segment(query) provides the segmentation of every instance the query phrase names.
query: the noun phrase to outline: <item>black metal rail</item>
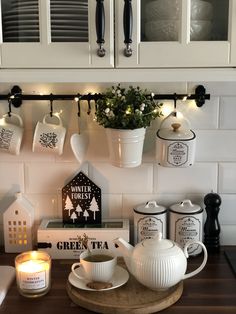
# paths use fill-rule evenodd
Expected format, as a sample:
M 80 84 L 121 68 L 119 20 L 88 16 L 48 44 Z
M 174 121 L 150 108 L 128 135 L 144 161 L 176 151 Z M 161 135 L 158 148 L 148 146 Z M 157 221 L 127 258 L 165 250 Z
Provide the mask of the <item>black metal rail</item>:
M 11 104 L 15 107 L 20 107 L 23 101 L 32 100 L 30 101 L 39 100 L 47 100 L 51 102 L 58 100 L 75 100 L 79 101 L 83 100 L 87 100 L 90 108 L 90 103 L 92 100 L 96 102 L 97 100 L 102 98 L 103 94 L 98 93 L 92 94 L 93 93 L 83 94 L 78 93 L 76 94 L 57 94 L 39 95 L 35 95 L 23 94 L 21 88 L 15 84 L 11 90 L 9 94 L 0 95 L 0 100 L 8 100 L 9 104 Z M 205 100 L 210 100 L 210 94 L 206 94 L 206 91 L 203 85 L 200 85 L 196 87 L 194 94 L 179 94 L 175 93 L 171 94 L 154 94 L 153 99 L 158 100 L 174 100 L 175 102 L 178 100 L 195 100 L 197 106 L 200 107 L 205 104 Z

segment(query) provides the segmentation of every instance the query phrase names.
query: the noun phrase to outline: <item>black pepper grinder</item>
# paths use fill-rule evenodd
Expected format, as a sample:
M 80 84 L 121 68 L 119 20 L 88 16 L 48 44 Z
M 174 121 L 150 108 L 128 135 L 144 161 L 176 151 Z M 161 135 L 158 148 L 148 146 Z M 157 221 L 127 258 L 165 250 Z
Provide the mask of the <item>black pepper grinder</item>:
M 204 243 L 207 248 L 208 252 L 218 252 L 220 248 L 220 241 L 219 237 L 221 228 L 218 219 L 218 214 L 220 209 L 221 201 L 221 197 L 217 194 L 212 192 L 204 196 L 204 203 L 206 206 L 207 219 L 204 225 Z

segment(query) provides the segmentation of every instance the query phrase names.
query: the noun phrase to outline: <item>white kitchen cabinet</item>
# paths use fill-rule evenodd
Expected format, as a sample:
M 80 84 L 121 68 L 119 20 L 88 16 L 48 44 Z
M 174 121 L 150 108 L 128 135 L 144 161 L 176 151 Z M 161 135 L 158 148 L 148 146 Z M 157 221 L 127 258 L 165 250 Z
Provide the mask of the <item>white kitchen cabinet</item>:
M 96 8 L 97 2 L 93 0 L 1 0 L 2 18 L 2 26 L 0 50 L 2 68 L 89 68 L 114 67 L 114 61 L 113 0 L 105 0 L 104 12 L 106 17 L 104 33 L 105 47 L 106 52 L 104 57 L 99 57 L 97 53 L 98 48 L 96 32 Z
M 149 80 L 154 81 L 155 69 L 219 68 L 233 68 L 236 64 L 236 0 L 106 0 L 102 1 L 92 0 L 0 0 L 2 12 L 0 16 L 2 20 L 2 32 L 0 32 L 0 68 L 5 69 L 36 69 L 45 70 L 45 77 L 50 69 L 85 69 L 95 70 L 92 74 L 94 80 L 112 81 L 125 79 L 131 76 L 130 80 L 134 82 L 139 74 L 127 71 L 123 73 L 119 70 L 132 69 L 148 69 Z M 98 55 L 98 49 L 95 17 L 98 2 L 104 4 L 105 21 L 104 28 L 104 47 L 106 51 L 103 57 Z M 80 72 L 67 72 L 67 76 L 63 77 L 63 70 L 50 79 L 61 77 L 60 81 L 68 81 L 72 75 L 71 81 L 83 81 L 84 77 L 79 77 Z M 124 51 L 125 47 L 124 24 L 124 11 L 126 12 L 126 40 L 132 51 L 128 56 Z M 192 7 L 200 4 L 207 5 L 201 10 Z M 113 72 L 108 73 L 103 71 L 110 68 Z M 129 13 L 132 6 L 132 19 Z M 12 73 L 5 72 L 9 77 Z M 86 72 L 85 76 L 91 75 Z M 144 80 L 148 79 L 146 75 Z M 125 5 L 128 10 L 124 9 Z
M 132 1 L 133 17 L 133 23 L 132 42 L 130 46 L 132 50 L 132 56 L 126 57 L 123 52 L 124 39 L 121 22 L 116 24 L 116 66 L 119 68 L 172 68 L 176 67 L 180 68 L 191 67 L 227 67 L 236 65 L 236 0 L 209 0 L 205 1 L 197 0 L 138 0 Z M 122 17 L 123 5 L 123 1 L 116 0 L 115 12 L 117 17 L 114 19 L 119 21 Z

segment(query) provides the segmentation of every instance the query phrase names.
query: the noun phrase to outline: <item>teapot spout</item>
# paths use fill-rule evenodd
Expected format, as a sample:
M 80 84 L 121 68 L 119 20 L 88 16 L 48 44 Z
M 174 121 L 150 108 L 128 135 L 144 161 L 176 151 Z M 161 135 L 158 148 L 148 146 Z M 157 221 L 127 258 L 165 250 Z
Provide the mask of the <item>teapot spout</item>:
M 132 273 L 131 261 L 131 257 L 133 252 L 134 247 L 124 240 L 125 239 L 119 238 L 117 238 L 113 240 L 114 243 L 116 248 L 119 250 L 123 257 L 125 261 L 127 267 L 130 272 Z

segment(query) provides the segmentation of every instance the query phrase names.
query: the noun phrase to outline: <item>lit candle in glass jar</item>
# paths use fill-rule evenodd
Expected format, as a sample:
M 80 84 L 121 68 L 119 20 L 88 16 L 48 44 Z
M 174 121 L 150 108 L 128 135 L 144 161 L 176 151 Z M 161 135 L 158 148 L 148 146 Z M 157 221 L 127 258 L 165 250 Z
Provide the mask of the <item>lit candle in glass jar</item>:
M 51 283 L 51 258 L 47 253 L 39 251 L 28 251 L 30 252 L 25 252 L 17 256 L 15 260 L 16 274 L 17 286 L 19 291 L 21 295 L 28 297 L 37 297 L 41 296 L 45 294 L 49 291 Z

